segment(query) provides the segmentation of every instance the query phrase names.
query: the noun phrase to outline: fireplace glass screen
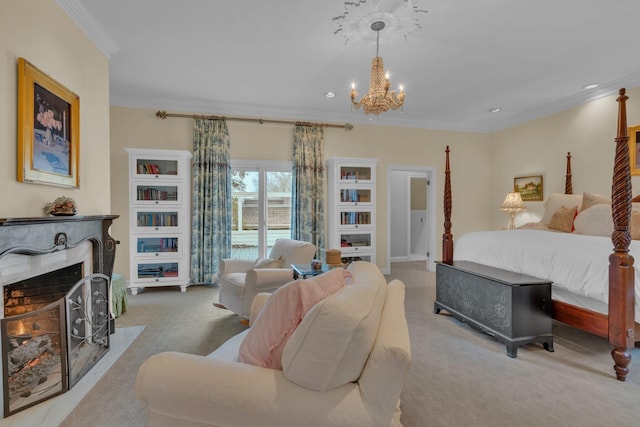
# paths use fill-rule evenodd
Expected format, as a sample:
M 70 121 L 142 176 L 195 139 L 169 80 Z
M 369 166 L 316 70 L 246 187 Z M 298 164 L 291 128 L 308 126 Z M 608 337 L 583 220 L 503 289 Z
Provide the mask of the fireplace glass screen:
M 2 350 L 4 389 L 4 413 L 5 417 L 67 391 L 66 354 L 66 343 L 64 319 L 65 315 L 64 298 L 56 302 L 34 311 L 4 319 L 0 323 L 3 337 Z

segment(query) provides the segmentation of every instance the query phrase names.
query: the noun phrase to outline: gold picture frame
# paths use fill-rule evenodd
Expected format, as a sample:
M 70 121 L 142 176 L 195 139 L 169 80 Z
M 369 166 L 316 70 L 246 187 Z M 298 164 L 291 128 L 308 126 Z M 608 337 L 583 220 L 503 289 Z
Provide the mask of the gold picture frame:
M 628 143 L 629 148 L 630 170 L 631 175 L 634 176 L 640 175 L 640 125 L 628 127 L 628 134 L 629 138 Z
M 514 177 L 514 192 L 519 192 L 523 201 L 543 201 L 543 175 L 535 175 L 533 176 Z
M 23 58 L 18 58 L 18 80 L 17 181 L 22 182 L 44 184 L 75 188 L 79 188 L 79 97 L 56 81 L 38 69 Z

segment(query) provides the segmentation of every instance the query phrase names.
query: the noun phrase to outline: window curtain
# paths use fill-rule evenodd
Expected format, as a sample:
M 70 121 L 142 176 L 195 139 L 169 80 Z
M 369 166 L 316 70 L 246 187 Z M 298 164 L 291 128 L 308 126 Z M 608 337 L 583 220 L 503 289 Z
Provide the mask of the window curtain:
M 193 180 L 192 211 L 191 279 L 193 283 L 210 285 L 218 282 L 218 267 L 219 259 L 229 257 L 231 252 L 231 236 L 232 214 L 230 195 L 231 189 L 230 140 L 226 120 L 212 120 L 199 118 L 194 120 L 193 137 L 193 161 L 192 176 Z
M 313 243 L 317 249 L 317 257 L 322 258 L 325 250 L 324 239 L 324 214 L 323 185 L 325 177 L 324 154 L 324 128 L 320 126 L 310 126 L 296 125 L 294 133 L 293 158 L 292 219 L 292 238 Z

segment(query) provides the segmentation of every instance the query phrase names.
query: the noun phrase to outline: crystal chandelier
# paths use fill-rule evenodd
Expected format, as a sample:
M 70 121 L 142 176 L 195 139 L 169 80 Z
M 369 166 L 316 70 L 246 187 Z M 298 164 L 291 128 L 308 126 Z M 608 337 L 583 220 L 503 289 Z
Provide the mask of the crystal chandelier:
M 376 32 L 376 56 L 372 61 L 369 92 L 358 102 L 356 100 L 358 94 L 355 90 L 355 83 L 352 83 L 351 94 L 352 108 L 360 109 L 361 105 L 365 114 L 373 114 L 377 115 L 390 109 L 395 110 L 403 106 L 405 96 L 402 86 L 399 87 L 400 93 L 396 95 L 396 91 L 390 91 L 389 73 L 385 73 L 383 59 L 378 55 L 379 45 L 379 32 L 385 27 L 385 23 L 381 21 L 376 21 L 371 25 L 371 29 Z

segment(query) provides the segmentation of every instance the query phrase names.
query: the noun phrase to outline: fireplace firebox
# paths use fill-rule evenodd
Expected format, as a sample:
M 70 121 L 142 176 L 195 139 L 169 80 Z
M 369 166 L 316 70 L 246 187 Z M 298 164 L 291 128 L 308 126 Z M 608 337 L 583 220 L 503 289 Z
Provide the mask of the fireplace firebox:
M 112 273 L 116 242 L 109 234 L 109 228 L 116 215 L 94 216 L 0 219 L 0 278 L 4 299 L 4 308 L 0 322 L 2 366 L 2 401 L 4 405 L 4 418 L 64 392 L 73 387 L 109 350 L 109 335 L 114 332 L 114 323 L 110 311 L 110 278 Z

